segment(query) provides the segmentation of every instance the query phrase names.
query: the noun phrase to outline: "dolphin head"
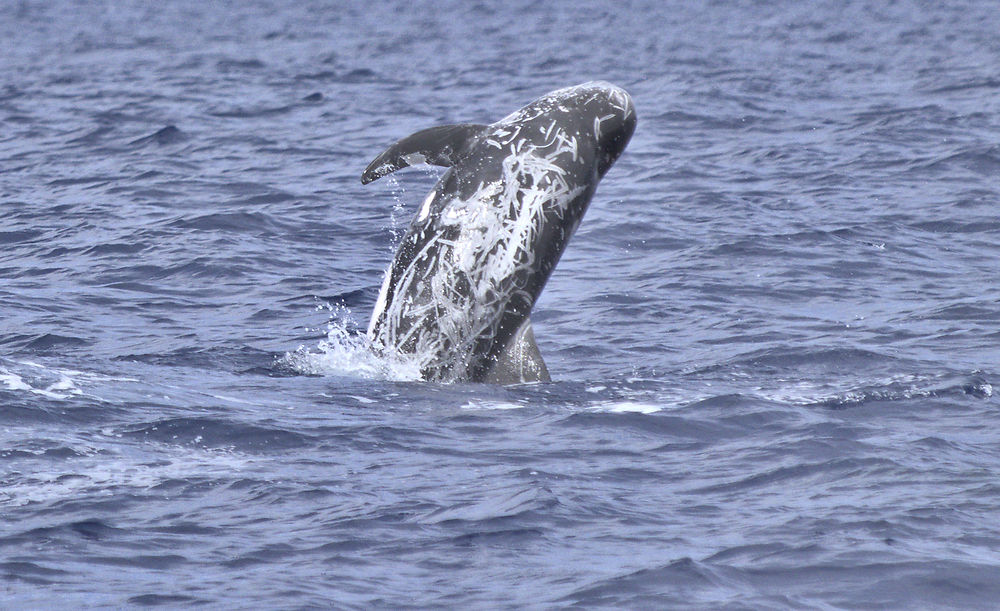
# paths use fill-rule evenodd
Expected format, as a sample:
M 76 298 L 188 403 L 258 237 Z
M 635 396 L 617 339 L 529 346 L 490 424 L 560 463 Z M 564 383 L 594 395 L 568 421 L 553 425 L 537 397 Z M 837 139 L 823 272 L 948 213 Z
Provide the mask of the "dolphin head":
M 624 89 L 603 81 L 595 81 L 553 92 L 552 96 L 557 98 L 559 106 L 578 116 L 580 135 L 585 135 L 589 132 L 596 150 L 596 168 L 598 179 L 602 177 L 619 157 L 629 142 L 635 130 L 637 119 L 632 98 Z
M 636 128 L 637 119 L 631 96 L 624 90 L 610 85 L 607 91 L 608 99 L 607 104 L 609 109 L 614 115 L 610 118 L 601 122 L 601 132 L 598 142 L 601 153 L 598 164 L 598 174 L 601 178 L 619 157 L 629 142 Z
M 509 126 L 533 123 L 541 128 L 541 136 L 536 136 L 538 142 L 545 142 L 544 147 L 549 147 L 552 142 L 549 125 L 559 124 L 571 140 L 573 150 L 578 151 L 577 147 L 588 147 L 591 153 L 585 157 L 592 161 L 597 180 L 601 179 L 621 154 L 629 142 L 636 126 L 636 114 L 632 98 L 624 89 L 603 81 L 594 81 L 552 91 L 494 124 L 508 134 L 513 133 Z

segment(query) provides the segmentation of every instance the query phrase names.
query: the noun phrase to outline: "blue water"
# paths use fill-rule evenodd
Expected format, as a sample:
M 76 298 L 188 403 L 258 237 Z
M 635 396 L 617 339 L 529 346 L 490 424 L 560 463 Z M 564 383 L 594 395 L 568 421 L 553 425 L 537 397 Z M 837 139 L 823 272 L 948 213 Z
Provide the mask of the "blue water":
M 1000 408 L 995 392 L 1000 364 L 1000 14 L 990 2 L 433 3 L 203 2 L 57 2 L 0 3 L 0 604 L 1 608 L 552 608 L 992 608 L 1000 596 Z M 424 384 L 370 356 L 360 339 L 393 247 L 440 171 L 409 169 L 363 188 L 358 178 L 367 163 L 394 140 L 432 124 L 494 121 L 552 89 L 596 79 L 624 86 L 634 98 L 640 122 L 629 148 L 608 174 L 534 312 L 535 332 L 555 382 L 517 387 Z

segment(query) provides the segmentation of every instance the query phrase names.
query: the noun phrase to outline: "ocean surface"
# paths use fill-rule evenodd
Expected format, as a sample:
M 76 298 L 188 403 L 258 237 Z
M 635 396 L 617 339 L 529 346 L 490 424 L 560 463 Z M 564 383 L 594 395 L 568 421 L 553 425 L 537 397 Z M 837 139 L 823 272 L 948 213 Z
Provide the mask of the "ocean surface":
M 136 608 L 279 609 L 464 608 L 755 609 L 994 608 L 1000 598 L 1000 196 L 1000 13 L 992 2 L 406 2 L 402 3 L 25 1 L 0 6 L 0 609 Z M 595 79 L 611 81 L 632 93 L 640 121 L 630 146 L 605 178 L 532 316 L 553 383 L 517 386 L 425 383 L 368 353 L 362 335 L 395 245 L 441 170 L 410 168 L 363 187 L 360 172 L 388 144 L 417 130 L 444 123 L 495 121 L 550 90 Z

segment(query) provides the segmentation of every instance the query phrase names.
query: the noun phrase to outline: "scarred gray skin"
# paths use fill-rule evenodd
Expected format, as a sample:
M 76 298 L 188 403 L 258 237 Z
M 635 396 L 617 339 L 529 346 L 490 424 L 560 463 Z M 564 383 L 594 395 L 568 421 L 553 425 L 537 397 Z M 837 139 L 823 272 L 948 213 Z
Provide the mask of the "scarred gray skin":
M 592 82 L 551 92 L 492 125 L 460 124 L 421 130 L 393 145 L 370 164 L 361 178 L 365 184 L 409 164 L 428 163 L 450 167 L 431 191 L 399 246 L 385 279 L 367 332 L 375 351 L 415 361 L 426 380 L 513 383 L 549 380 L 548 372 L 535 343 L 528 315 L 587 209 L 598 183 L 625 148 L 635 130 L 636 116 L 631 98 L 624 90 L 604 82 Z

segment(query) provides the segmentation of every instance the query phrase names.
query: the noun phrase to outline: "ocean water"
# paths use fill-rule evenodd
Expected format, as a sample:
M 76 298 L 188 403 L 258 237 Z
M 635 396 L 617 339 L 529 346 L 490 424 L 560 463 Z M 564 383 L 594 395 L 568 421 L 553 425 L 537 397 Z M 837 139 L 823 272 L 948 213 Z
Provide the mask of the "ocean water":
M 990 2 L 409 2 L 365 3 L 275 2 L 56 2 L 0 3 L 0 605 L 3 609 L 186 607 L 212 608 L 993 608 L 1000 595 L 1000 405 L 994 393 L 1000 362 L 1000 14 Z M 411 168 L 365 187 L 358 180 L 367 162 L 398 138 L 439 123 L 493 122 L 548 91 L 594 79 L 609 80 L 632 93 L 640 120 L 633 141 L 603 183 L 532 315 L 553 383 L 508 387 L 420 382 L 410 371 L 369 355 L 360 336 L 398 239 L 440 170 Z

